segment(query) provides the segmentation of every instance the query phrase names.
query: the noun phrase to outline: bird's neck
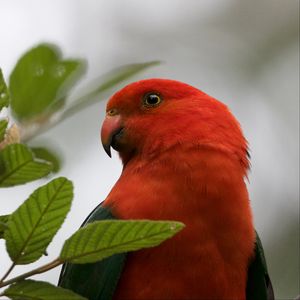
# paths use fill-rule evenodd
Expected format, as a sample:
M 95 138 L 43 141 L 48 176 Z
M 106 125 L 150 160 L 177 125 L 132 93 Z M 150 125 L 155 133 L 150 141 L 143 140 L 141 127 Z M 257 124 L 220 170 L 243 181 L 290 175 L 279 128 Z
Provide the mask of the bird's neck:
M 172 211 L 172 206 L 176 207 L 177 204 L 188 211 L 194 211 L 198 214 L 211 209 L 213 215 L 218 215 L 212 211 L 217 211 L 223 206 L 227 208 L 231 205 L 237 206 L 236 202 L 245 203 L 248 207 L 248 196 L 244 178 L 245 171 L 244 167 L 235 156 L 221 150 L 208 147 L 193 147 L 178 150 L 174 149 L 162 153 L 150 159 L 141 155 L 133 157 L 124 167 L 123 171 L 118 181 L 105 202 L 117 207 L 116 209 L 122 211 L 121 216 L 127 218 L 158 218 L 165 219 L 176 218 L 176 212 Z M 161 212 L 157 215 L 157 208 Z

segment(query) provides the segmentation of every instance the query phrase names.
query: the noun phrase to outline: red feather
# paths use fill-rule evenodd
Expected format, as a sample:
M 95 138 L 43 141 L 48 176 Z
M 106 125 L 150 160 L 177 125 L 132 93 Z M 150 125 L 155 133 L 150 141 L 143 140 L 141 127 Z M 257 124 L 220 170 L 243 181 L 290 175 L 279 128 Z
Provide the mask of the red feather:
M 107 109 L 116 109 L 122 120 L 123 133 L 120 144 L 120 155 L 124 164 L 122 175 L 105 201 L 105 205 L 110 207 L 117 217 L 126 219 L 178 220 L 186 224 L 185 229 L 172 239 L 155 248 L 130 253 L 114 299 L 175 299 L 245 299 L 248 263 L 253 253 L 255 237 L 248 195 L 244 180 L 249 164 L 247 157 L 247 143 L 236 120 L 225 105 L 191 86 L 171 80 L 153 79 L 138 82 L 124 88 L 110 99 Z M 161 105 L 151 108 L 143 106 L 142 98 L 147 92 L 157 92 L 162 99 Z

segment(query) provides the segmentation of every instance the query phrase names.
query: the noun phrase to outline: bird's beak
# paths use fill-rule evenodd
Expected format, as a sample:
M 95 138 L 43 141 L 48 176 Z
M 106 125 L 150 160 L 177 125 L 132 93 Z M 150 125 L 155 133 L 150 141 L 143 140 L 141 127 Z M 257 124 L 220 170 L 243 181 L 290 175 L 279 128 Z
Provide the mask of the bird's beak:
M 114 140 L 117 136 L 121 134 L 122 129 L 123 129 L 120 115 L 118 114 L 112 116 L 108 115 L 106 116 L 101 129 L 101 139 L 103 147 L 108 156 L 111 157 L 111 146 L 114 146 Z

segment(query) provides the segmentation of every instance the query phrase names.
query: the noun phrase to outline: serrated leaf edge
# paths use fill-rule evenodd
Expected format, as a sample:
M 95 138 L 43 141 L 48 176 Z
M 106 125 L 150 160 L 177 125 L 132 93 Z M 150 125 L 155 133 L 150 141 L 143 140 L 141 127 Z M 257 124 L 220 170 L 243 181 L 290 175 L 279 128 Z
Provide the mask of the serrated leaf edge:
M 65 184 L 65 183 L 69 182 L 69 180 L 63 177 L 59 177 L 62 179 L 64 179 L 64 180 L 61 184 L 61 185 L 57 190 L 53 196 L 52 199 L 52 201 L 49 201 L 48 205 L 46 206 L 43 214 L 41 214 L 39 219 L 36 223 L 34 227 L 32 228 L 31 232 L 28 237 L 24 242 L 24 244 L 22 248 L 20 249 L 19 254 L 13 261 L 16 264 L 18 264 L 18 260 L 22 257 L 22 253 L 25 249 L 29 242 L 32 236 L 43 218 L 49 207 L 52 203 L 53 199 L 55 199 L 60 190 L 62 189 Z M 9 228 L 9 223 L 10 221 L 11 223 L 13 218 L 9 218 L 11 219 L 8 221 L 8 226 Z M 35 193 L 33 191 L 33 194 L 29 196 L 29 197 L 26 201 Z M 25 205 L 26 209 L 28 209 L 28 207 L 29 206 Z M 57 179 L 53 179 L 55 180 L 59 179 L 58 177 Z M 49 184 L 54 181 L 51 181 Z M 13 217 L 13 213 L 11 216 Z M 24 203 L 26 203 L 25 201 Z
M 171 229 L 173 234 L 168 237 L 167 239 L 172 237 L 174 235 L 186 226 L 183 223 L 179 222 L 174 222 L 170 221 L 173 222 L 169 224 L 169 228 L 166 229 L 155 234 L 145 236 L 134 239 L 124 243 L 116 244 L 110 247 L 101 248 L 100 250 L 94 250 L 89 252 L 85 252 L 84 254 L 71 257 L 66 259 L 61 257 L 61 255 L 66 245 L 67 249 L 68 247 L 67 245 L 72 238 L 76 233 L 76 232 L 67 240 L 66 240 L 59 257 L 62 261 L 67 262 L 71 262 L 79 258 L 87 256 L 101 252 L 112 250 L 115 248 L 120 247 L 120 248 L 142 240 L 145 239 L 151 239 L 151 238 L 165 233 L 169 233 Z M 169 221 L 159 221 L 141 220 L 136 221 L 137 222 L 142 222 L 146 221 L 155 222 L 171 222 Z M 105 223 L 119 222 L 120 220 L 118 221 L 95 221 L 98 222 L 107 222 Z M 80 230 L 84 230 L 87 226 L 95 224 L 95 222 L 94 222 L 90 224 L 89 224 L 85 227 Z M 132 220 L 131 220 L 132 222 L 136 222 Z M 157 245 L 154 244 L 153 247 Z M 124 222 L 128 222 L 126 221 L 124 220 Z M 145 225 L 147 225 L 146 222 Z M 153 225 L 155 225 L 154 222 Z

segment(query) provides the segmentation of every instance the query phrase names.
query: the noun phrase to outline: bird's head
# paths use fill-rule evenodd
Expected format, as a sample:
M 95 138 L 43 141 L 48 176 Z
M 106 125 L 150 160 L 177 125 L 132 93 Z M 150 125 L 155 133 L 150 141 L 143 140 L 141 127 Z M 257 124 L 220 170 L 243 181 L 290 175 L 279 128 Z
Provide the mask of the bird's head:
M 152 157 L 168 150 L 189 149 L 196 147 L 210 147 L 225 152 L 239 160 L 244 167 L 248 169 L 247 148 L 247 143 L 241 131 L 239 124 L 224 104 L 195 88 L 181 82 L 163 79 L 146 79 L 128 85 L 113 95 L 107 104 L 106 115 L 101 131 L 102 144 L 107 154 L 111 155 L 111 147 L 119 152 L 124 164 L 134 157 L 138 155 Z

